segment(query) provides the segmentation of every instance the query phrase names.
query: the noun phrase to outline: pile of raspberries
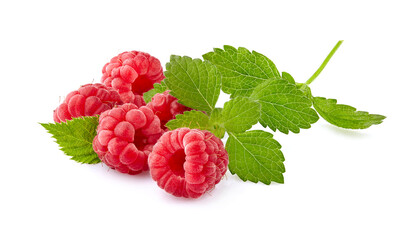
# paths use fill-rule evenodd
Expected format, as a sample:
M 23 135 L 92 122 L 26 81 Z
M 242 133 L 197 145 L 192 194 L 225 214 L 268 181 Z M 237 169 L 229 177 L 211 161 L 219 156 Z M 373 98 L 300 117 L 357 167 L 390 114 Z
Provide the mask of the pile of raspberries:
M 158 59 L 146 53 L 137 51 L 124 52 L 113 58 L 103 67 L 101 83 L 83 85 L 77 90 L 69 93 L 62 104 L 57 107 L 53 114 L 54 121 L 59 123 L 79 117 L 99 115 L 99 122 L 96 135 L 92 144 L 94 150 L 103 163 L 122 173 L 137 174 L 149 170 L 152 178 L 157 182 L 158 186 L 177 197 L 196 198 L 213 189 L 226 173 L 228 162 L 228 155 L 221 140 L 208 131 L 204 131 L 197 129 L 181 128 L 169 131 L 165 125 L 170 120 L 175 118 L 175 116 L 191 109 L 181 104 L 167 90 L 163 93 L 157 93 L 147 105 L 143 98 L 143 94 L 153 88 L 153 84 L 161 82 L 164 78 L 163 69 Z

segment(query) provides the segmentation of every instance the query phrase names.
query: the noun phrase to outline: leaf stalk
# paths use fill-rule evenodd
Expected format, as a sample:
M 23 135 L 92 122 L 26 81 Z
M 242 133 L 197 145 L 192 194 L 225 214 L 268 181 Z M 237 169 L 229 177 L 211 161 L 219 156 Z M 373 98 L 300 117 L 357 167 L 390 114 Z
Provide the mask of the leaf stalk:
M 340 40 L 334 47 L 328 55 L 320 66 L 316 71 L 316 72 L 304 83 L 308 85 L 312 83 L 319 75 L 325 67 L 337 50 L 343 42 L 343 40 Z

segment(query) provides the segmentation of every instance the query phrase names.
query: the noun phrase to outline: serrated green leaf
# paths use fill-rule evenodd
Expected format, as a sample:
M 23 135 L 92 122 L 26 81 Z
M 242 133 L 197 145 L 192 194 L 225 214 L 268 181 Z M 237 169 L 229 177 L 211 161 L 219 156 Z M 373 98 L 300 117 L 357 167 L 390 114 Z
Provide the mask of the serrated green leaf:
M 283 154 L 280 150 L 281 146 L 277 141 L 273 139 L 273 134 L 259 130 L 254 130 L 236 134 L 234 133 L 229 133 L 229 137 L 226 144 L 226 149 L 229 155 L 229 169 L 232 174 L 236 174 L 244 181 L 248 180 L 256 183 L 260 181 L 261 183 L 269 184 L 272 182 L 284 183 L 283 173 L 285 172 L 284 162 L 284 158 Z
M 162 93 L 166 91 L 168 89 L 164 81 L 163 81 L 159 83 L 155 83 L 153 86 L 153 89 L 150 90 L 144 93 L 143 96 L 145 102 L 148 103 L 152 100 L 153 96 L 158 93 Z
M 227 132 L 241 133 L 249 129 L 258 122 L 260 115 L 260 104 L 249 99 L 245 97 L 237 97 L 225 103 L 222 113 L 223 124 Z
M 209 117 L 205 114 L 202 112 L 194 110 L 190 110 L 192 111 L 187 111 L 182 114 L 180 114 L 176 115 L 175 119 L 173 119 L 166 123 L 166 127 L 167 127 L 171 130 L 173 130 L 179 128 L 185 127 L 193 129 L 210 130 Z
M 370 114 L 367 112 L 361 111 L 357 111 L 354 107 L 342 104 L 337 104 L 337 99 L 328 99 L 321 97 L 313 97 L 313 103 L 314 107 L 319 114 L 328 122 L 339 127 L 350 129 L 365 129 L 373 125 L 380 124 L 386 117 L 381 115 L 375 114 Z
M 93 140 L 96 134 L 96 129 L 98 125 L 98 117 L 96 116 L 94 117 L 89 117 L 77 118 L 60 123 L 40 123 L 52 136 L 56 141 L 61 148 L 60 149 L 73 160 L 81 163 L 94 164 L 101 162 L 97 155 L 94 151 L 92 145 Z
M 283 133 L 288 134 L 290 131 L 296 133 L 300 133 L 300 128 L 305 129 L 310 128 L 312 124 L 316 122 L 319 118 L 316 112 L 311 108 L 312 102 L 298 89 L 296 85 L 284 79 L 271 79 L 256 87 L 250 98 L 261 104 L 260 122 L 263 126 L 267 126 L 274 131 L 277 129 Z
M 245 48 L 241 47 L 237 49 L 231 46 L 225 45 L 224 49 L 214 48 L 214 51 L 203 55 L 204 59 L 211 62 L 216 65 L 222 76 L 222 88 L 224 92 L 231 94 L 232 98 L 239 96 L 249 96 L 257 85 L 271 78 L 280 78 L 280 75 L 276 67 L 272 61 L 265 56 L 255 51 L 251 52 Z
M 165 73 L 166 79 L 164 80 L 166 84 L 171 91 L 170 93 L 177 98 L 179 102 L 188 107 L 195 109 L 204 111 L 210 114 L 213 110 L 220 94 L 221 82 L 221 76 L 216 67 L 209 62 L 204 62 L 199 59 L 192 59 L 185 56 L 183 57 L 172 55 L 169 63 L 166 64 L 167 71 Z

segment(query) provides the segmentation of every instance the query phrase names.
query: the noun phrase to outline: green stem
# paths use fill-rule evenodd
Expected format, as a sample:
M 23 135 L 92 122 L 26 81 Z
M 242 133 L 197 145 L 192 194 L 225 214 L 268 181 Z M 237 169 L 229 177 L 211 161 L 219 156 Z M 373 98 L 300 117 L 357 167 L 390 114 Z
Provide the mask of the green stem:
M 324 61 L 314 74 L 305 82 L 307 85 L 311 84 L 319 75 L 325 67 L 337 50 L 340 46 L 342 44 L 343 40 L 340 40 L 334 47 L 329 54 L 325 59 Z

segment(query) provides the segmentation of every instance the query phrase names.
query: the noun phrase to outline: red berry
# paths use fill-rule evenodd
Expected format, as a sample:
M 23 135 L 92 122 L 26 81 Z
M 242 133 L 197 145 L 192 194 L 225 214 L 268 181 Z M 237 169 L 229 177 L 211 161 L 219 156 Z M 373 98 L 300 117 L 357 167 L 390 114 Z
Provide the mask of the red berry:
M 146 104 L 142 95 L 135 95 L 134 101 L 133 102 L 136 106 L 141 107 L 141 106 L 145 106 Z
M 154 111 L 155 115 L 156 115 L 160 118 L 162 128 L 166 129 L 165 125 L 169 120 L 174 119 L 177 114 L 182 114 L 186 111 L 188 111 L 192 110 L 192 109 L 185 106 L 179 103 L 178 104 L 178 99 L 169 94 L 169 91 L 165 91 L 164 93 L 158 93 L 154 95 L 151 101 L 147 105 L 148 107 Z
M 103 112 L 112 108 L 117 104 L 122 104 L 121 99 L 119 94 L 114 89 L 107 87 L 102 84 L 98 83 L 94 84 L 87 84 L 82 86 L 76 91 L 71 92 L 66 96 L 65 100 L 54 112 L 53 116 L 55 122 L 64 122 L 73 118 L 85 116 L 93 116 L 101 114 Z
M 149 167 L 152 178 L 157 182 L 158 186 L 177 197 L 198 198 L 206 192 L 211 190 L 222 178 L 226 172 L 228 164 L 228 155 L 223 145 L 222 141 L 209 132 L 196 129 L 181 128 L 164 133 L 155 145 L 149 157 Z
M 133 103 L 136 95 L 141 95 L 149 90 L 153 88 L 153 84 L 161 82 L 164 78 L 163 69 L 158 59 L 152 56 L 147 53 L 135 51 L 128 52 L 124 52 L 111 59 L 111 61 L 104 66 L 102 70 L 103 75 L 101 80 L 106 86 L 115 88 L 120 93 L 122 101 L 125 103 Z
M 93 141 L 93 148 L 101 160 L 111 168 L 113 168 L 123 173 L 136 174 L 148 169 L 147 159 L 153 147 L 163 132 L 160 126 L 160 121 L 158 117 L 154 115 L 153 111 L 146 106 L 138 107 L 131 103 L 127 103 L 115 108 L 104 112 L 100 115 L 99 122 L 97 129 L 97 134 Z

